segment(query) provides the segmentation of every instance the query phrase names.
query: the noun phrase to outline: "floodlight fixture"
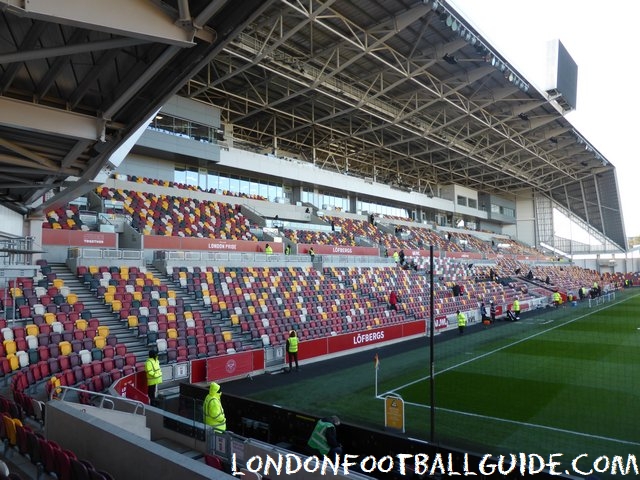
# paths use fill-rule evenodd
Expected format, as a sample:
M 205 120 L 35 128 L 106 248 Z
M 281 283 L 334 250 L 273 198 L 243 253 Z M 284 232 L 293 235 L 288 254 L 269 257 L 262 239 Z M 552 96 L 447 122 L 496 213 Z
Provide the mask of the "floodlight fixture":
M 445 54 L 442 58 L 448 63 L 453 65 L 458 63 L 457 58 L 454 56 L 447 53 L 445 53 Z

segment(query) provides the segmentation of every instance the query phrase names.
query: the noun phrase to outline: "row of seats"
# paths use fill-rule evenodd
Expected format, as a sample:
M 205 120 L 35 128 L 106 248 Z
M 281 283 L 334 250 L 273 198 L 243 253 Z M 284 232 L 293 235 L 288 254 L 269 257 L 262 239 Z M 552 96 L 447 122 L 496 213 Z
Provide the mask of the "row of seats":
M 136 370 L 136 356 L 132 353 L 126 353 L 122 355 L 116 355 L 112 357 L 100 359 L 94 359 L 90 356 L 79 355 L 75 356 L 61 356 L 49 359 L 19 370 L 11 377 L 11 386 L 15 398 L 15 392 L 24 392 L 39 385 L 42 381 L 46 381 L 45 388 L 49 396 L 53 387 L 62 385 L 75 386 L 82 382 L 95 376 L 102 376 L 102 388 L 95 391 L 103 391 L 114 381 Z M 108 377 L 101 374 L 108 373 Z
M 302 340 L 337 334 L 358 329 L 372 329 L 392 321 L 385 314 L 387 309 L 374 300 L 357 296 L 357 292 L 347 290 L 330 275 L 325 275 L 314 270 L 295 267 L 281 268 L 248 268 L 222 269 L 213 267 L 205 270 L 199 269 L 175 268 L 170 274 L 176 283 L 184 287 L 193 286 L 192 294 L 215 312 L 220 312 L 222 318 L 228 318 L 233 325 L 239 325 L 242 331 L 250 334 L 252 340 L 261 340 L 263 345 L 276 345 L 285 343 L 290 329 L 298 330 Z M 281 329 L 279 325 L 255 325 L 259 321 L 269 322 L 269 319 L 293 320 Z M 227 342 L 217 342 L 217 351 L 237 351 L 237 345 L 232 346 Z M 311 327 L 308 322 L 321 321 L 336 321 Z M 351 318 L 342 322 L 345 312 L 356 320 L 351 324 Z M 393 317 L 393 321 L 407 321 L 405 316 Z
M 8 415 L 3 414 L 0 424 L 0 437 L 6 444 L 6 448 L 17 452 L 26 458 L 45 473 L 51 475 L 60 480 L 113 480 L 112 476 L 106 471 L 97 471 L 89 461 L 79 459 L 72 451 L 63 448 L 57 443 L 32 430 L 29 426 L 25 424 L 18 418 L 13 418 Z M 8 478 L 20 478 L 20 476 L 12 476 Z
M 98 194 L 103 198 L 122 202 L 124 211 L 131 216 L 131 225 L 145 235 L 156 235 L 213 238 L 256 241 L 257 237 L 250 231 L 250 221 L 240 213 L 240 206 L 222 202 L 196 200 L 192 198 L 168 195 L 157 195 L 147 192 L 113 189 L 106 187 L 99 187 Z
M 8 354 L 4 357 L 0 359 L 0 377 L 5 376 L 21 368 L 29 367 L 46 362 L 59 361 L 60 357 L 67 359 L 72 363 L 88 363 L 93 360 L 100 360 L 126 354 L 127 350 L 125 344 L 117 344 L 105 345 L 101 348 L 97 347 L 94 343 L 85 339 L 84 343 L 74 339 L 72 342 L 62 341 L 58 343 L 53 343 L 47 346 L 40 346 L 35 349 Z

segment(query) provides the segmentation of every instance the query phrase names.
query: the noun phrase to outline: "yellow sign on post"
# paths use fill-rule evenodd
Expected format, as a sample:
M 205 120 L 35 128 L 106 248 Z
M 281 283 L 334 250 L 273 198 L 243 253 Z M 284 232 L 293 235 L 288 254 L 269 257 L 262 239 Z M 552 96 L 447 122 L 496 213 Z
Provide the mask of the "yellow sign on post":
M 405 432 L 404 425 L 404 401 L 400 396 L 390 395 L 385 398 L 385 427 L 391 429 L 397 430 L 403 433 Z

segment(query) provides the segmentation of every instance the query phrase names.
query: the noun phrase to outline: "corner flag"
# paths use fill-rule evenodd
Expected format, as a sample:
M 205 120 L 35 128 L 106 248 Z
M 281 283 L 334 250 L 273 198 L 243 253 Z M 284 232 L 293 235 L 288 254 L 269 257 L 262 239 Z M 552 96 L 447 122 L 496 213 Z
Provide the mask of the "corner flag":
M 376 353 L 374 357 L 374 366 L 377 371 L 379 368 L 379 363 L 380 365 L 378 353 Z

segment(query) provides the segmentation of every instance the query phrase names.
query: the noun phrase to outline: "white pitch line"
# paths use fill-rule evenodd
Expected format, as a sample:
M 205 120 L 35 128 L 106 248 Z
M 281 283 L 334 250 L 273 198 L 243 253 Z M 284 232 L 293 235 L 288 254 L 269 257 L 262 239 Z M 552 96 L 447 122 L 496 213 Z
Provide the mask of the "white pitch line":
M 434 377 L 441 374 L 455 369 L 470 363 L 484 358 L 516 345 L 519 344 L 563 326 L 569 324 L 598 312 L 605 308 L 603 307 L 580 316 L 536 333 L 524 338 L 498 348 L 473 358 L 464 361 L 435 373 Z M 392 394 L 417 383 L 430 379 L 432 375 L 428 375 L 419 379 L 383 393 L 382 395 Z M 633 297 L 628 297 L 628 298 L 607 304 L 606 308 L 628 300 Z
M 524 422 L 479 414 L 454 410 L 445 408 L 437 407 L 435 410 L 488 420 L 514 424 L 520 426 L 530 427 L 585 437 L 593 439 L 609 441 L 634 446 L 640 446 L 640 443 L 636 442 L 618 439 L 597 435 L 580 432 L 554 427 L 526 422 Z M 405 404 L 417 407 L 430 409 L 430 406 L 422 404 L 410 402 L 405 402 Z

